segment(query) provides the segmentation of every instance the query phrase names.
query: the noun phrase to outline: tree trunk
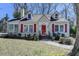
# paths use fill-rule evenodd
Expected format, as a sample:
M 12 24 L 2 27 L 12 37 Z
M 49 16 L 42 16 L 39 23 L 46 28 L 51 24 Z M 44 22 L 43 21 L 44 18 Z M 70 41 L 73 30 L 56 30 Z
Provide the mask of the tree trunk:
M 77 2 L 75 5 L 76 9 L 77 21 L 77 27 L 76 40 L 74 46 L 74 47 L 70 53 L 68 55 L 72 56 L 76 56 L 79 55 L 79 4 Z

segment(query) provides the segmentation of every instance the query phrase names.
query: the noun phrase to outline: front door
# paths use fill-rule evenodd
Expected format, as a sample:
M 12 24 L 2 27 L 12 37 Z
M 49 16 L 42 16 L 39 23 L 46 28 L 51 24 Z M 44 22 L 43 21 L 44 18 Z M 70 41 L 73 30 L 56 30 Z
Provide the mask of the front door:
M 46 35 L 46 25 L 42 25 L 42 35 Z

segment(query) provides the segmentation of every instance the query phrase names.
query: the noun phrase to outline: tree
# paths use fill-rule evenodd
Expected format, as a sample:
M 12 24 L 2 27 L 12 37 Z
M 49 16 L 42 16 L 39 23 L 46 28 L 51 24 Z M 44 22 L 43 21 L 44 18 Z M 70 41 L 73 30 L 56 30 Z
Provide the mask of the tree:
M 72 5 L 71 3 L 66 3 L 68 4 L 63 3 L 65 4 L 59 4 L 63 7 L 61 13 L 62 14 L 63 14 L 66 20 L 67 18 L 68 20 L 68 14 L 72 12 L 68 11 L 71 9 Z
M 13 7 L 14 5 L 14 13 L 13 14 L 14 18 L 21 18 L 23 15 L 23 9 L 24 11 L 24 15 L 26 15 L 27 9 L 27 3 L 14 3 Z
M 34 14 L 49 14 L 53 11 L 56 11 L 56 9 L 58 5 L 58 4 L 46 3 L 33 3 L 35 4 L 30 4 L 27 6 L 31 7 L 27 9 L 32 10 L 30 11 Z
M 2 18 L 0 24 L 0 32 L 6 32 L 7 30 L 7 23 L 9 18 L 7 13 L 5 16 L 5 17 Z
M 14 9 L 14 13 L 16 11 L 19 11 L 19 8 L 20 4 L 19 3 L 14 3 L 13 5 Z
M 75 4 L 76 11 L 77 19 L 77 27 L 76 40 L 74 46 L 74 47 L 70 53 L 68 55 L 72 56 L 79 55 L 79 4 Z
M 55 3 L 51 4 L 53 3 L 27 3 L 29 4 L 25 3 L 15 3 L 14 6 L 14 12 L 17 11 L 19 12 L 19 10 L 20 12 L 23 7 L 27 13 L 27 10 L 29 10 L 34 14 L 50 14 L 52 11 L 56 11 L 58 4 L 53 4 Z
M 4 16 L 5 20 L 6 20 L 10 19 L 9 18 L 7 13 L 5 17 Z
M 13 13 L 13 17 L 16 18 L 21 18 L 21 13 L 16 11 L 16 12 Z

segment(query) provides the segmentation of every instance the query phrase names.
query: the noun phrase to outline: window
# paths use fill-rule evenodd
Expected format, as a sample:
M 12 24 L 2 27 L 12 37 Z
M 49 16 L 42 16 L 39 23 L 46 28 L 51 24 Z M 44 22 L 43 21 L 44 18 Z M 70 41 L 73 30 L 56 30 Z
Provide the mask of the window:
M 14 25 L 15 29 L 14 32 L 18 32 L 18 24 L 16 24 Z
M 59 30 L 59 26 L 57 25 L 55 25 L 55 32 L 58 32 Z
M 55 14 L 55 18 L 58 18 L 58 14 Z
M 24 25 L 24 32 L 28 32 L 28 25 Z
M 63 32 L 63 28 L 64 29 L 62 24 L 61 26 L 60 24 L 60 32 Z
M 33 25 L 29 25 L 29 32 L 33 32 Z
M 13 32 L 13 24 L 9 24 L 9 31 L 12 32 Z
M 28 14 L 28 18 L 31 19 L 31 14 Z

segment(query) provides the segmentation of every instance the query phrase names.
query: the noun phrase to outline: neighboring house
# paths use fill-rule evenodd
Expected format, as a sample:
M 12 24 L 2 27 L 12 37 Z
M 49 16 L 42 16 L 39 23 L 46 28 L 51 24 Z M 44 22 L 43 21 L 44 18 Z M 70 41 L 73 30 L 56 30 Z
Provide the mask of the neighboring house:
M 41 34 L 43 36 L 49 35 L 49 32 L 52 36 L 54 32 L 55 33 L 58 33 L 66 35 L 64 36 L 69 36 L 70 35 L 69 30 L 69 21 L 68 21 L 62 17 L 61 18 L 60 14 L 55 13 L 51 15 L 47 15 L 35 14 L 31 14 L 31 12 L 28 12 L 26 16 L 22 18 L 18 19 L 15 19 L 9 20 L 7 26 L 8 24 L 7 28 L 8 32 L 7 30 L 8 33 L 13 33 L 13 34 L 17 33 L 21 33 L 23 37 L 26 33 L 26 35 L 29 34 L 34 35 L 32 34 L 37 34 L 37 35 Z

